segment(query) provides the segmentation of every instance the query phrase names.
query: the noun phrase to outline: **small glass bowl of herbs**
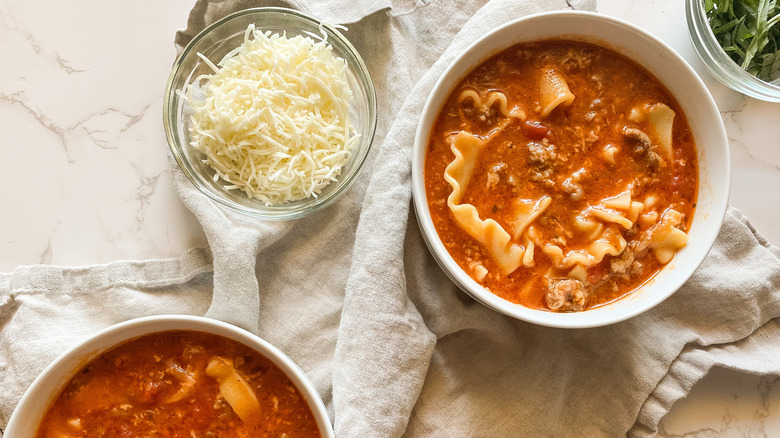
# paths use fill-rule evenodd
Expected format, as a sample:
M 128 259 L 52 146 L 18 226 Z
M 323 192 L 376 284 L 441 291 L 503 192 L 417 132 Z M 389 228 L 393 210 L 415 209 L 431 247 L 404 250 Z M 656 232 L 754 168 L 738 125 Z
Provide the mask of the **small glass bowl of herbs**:
M 712 75 L 725 85 L 748 96 L 771 102 L 780 102 L 780 23 L 780 1 L 774 0 L 686 0 L 686 13 L 690 36 L 695 49 Z

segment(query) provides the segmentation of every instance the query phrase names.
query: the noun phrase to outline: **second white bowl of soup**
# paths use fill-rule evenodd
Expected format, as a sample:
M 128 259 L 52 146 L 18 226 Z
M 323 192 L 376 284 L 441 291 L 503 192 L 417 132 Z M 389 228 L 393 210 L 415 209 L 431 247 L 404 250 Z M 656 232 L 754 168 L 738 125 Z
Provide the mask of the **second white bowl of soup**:
M 728 142 L 718 109 L 700 78 L 676 52 L 652 35 L 626 22 L 598 14 L 566 11 L 533 15 L 504 25 L 474 43 L 455 60 L 435 86 L 425 106 L 417 132 L 413 160 L 414 203 L 421 228 L 431 252 L 453 281 L 483 304 L 521 320 L 557 327 L 591 327 L 618 322 L 652 308 L 676 291 L 693 273 L 713 245 L 725 214 L 729 188 Z
M 207 318 L 183 315 L 161 315 L 135 319 L 112 326 L 95 334 L 63 354 L 45 369 L 26 391 L 11 417 L 5 431 L 7 436 L 24 438 L 86 436 L 185 436 L 205 436 L 216 433 L 226 436 L 294 436 L 333 437 L 333 431 L 327 411 L 313 384 L 291 359 L 268 342 L 244 330 L 223 322 Z

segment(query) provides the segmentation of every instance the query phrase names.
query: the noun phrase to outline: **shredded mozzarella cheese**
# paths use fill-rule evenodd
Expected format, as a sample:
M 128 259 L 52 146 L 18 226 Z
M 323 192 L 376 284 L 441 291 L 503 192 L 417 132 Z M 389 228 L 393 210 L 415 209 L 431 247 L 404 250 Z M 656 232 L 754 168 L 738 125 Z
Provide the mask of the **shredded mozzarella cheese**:
M 337 179 L 359 137 L 350 122 L 349 107 L 352 95 L 347 78 L 347 65 L 345 60 L 336 56 L 327 42 L 301 36 L 292 37 L 260 31 L 250 25 L 245 34 L 243 44 L 229 53 L 216 65 L 199 54 L 215 73 L 201 76 L 187 89 L 187 99 L 192 109 L 190 133 L 192 137 L 191 145 L 206 155 L 205 162 L 215 170 L 214 180 L 224 179 L 226 189 L 241 189 L 249 196 L 270 205 L 298 200 L 318 195 L 324 187 Z

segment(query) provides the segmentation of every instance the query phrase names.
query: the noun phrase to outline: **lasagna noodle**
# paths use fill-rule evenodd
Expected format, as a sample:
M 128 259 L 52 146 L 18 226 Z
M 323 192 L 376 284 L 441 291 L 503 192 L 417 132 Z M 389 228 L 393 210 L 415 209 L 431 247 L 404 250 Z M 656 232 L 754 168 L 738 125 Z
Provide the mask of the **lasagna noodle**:
M 630 190 L 625 190 L 625 191 L 615 196 L 602 200 L 603 205 L 608 208 L 627 211 L 631 206 L 631 194 Z
M 628 117 L 631 121 L 639 123 L 646 122 L 655 143 L 663 158 L 668 161 L 672 160 L 673 156 L 673 126 L 676 113 L 668 106 L 660 102 L 642 107 L 633 108 Z
M 497 101 L 499 104 L 499 111 L 502 116 L 506 118 L 518 118 L 525 121 L 526 116 L 524 112 L 518 108 L 508 109 L 508 101 L 506 96 L 503 92 L 497 91 L 492 91 L 487 94 L 484 104 L 482 98 L 478 92 L 472 89 L 465 89 L 460 92 L 458 99 L 458 102 L 463 102 L 467 100 L 471 100 L 475 108 L 484 111 L 492 107 Z
M 643 203 L 636 201 L 632 201 L 630 189 L 615 196 L 603 199 L 600 205 L 592 207 L 589 210 L 592 215 L 603 221 L 617 224 L 621 226 L 625 229 L 630 229 L 637 220 L 644 207 Z
M 661 103 L 656 103 L 650 107 L 647 115 L 650 131 L 654 134 L 660 151 L 663 158 L 670 162 L 673 157 L 672 143 L 673 127 L 675 112 L 665 104 Z
M 588 283 L 587 282 L 587 268 L 582 265 L 577 264 L 568 272 L 567 277 L 570 278 L 575 279 L 579 281 L 584 284 Z
M 514 236 L 515 240 L 519 240 L 525 231 L 549 206 L 551 202 L 551 197 L 546 195 L 534 203 L 532 200 L 527 200 L 521 199 L 516 201 L 516 207 L 517 215 Z
M 557 107 L 561 105 L 565 106 L 570 105 L 576 96 L 571 92 L 565 79 L 558 71 L 552 68 L 546 68 L 542 73 L 540 84 L 541 116 L 545 119 Z
M 672 209 L 668 209 L 662 216 L 659 222 L 657 223 L 648 231 L 650 235 L 650 242 L 649 246 L 658 261 L 664 264 L 669 262 L 677 251 L 687 244 L 688 237 L 685 232 L 676 227 L 682 223 L 682 214 Z
M 596 263 L 588 252 L 580 250 L 574 250 L 564 254 L 563 250 L 560 246 L 550 243 L 543 245 L 542 247 L 542 251 L 551 261 L 555 269 L 563 270 L 571 268 L 576 264 L 580 264 L 586 266 L 592 266 Z
M 635 224 L 644 208 L 644 204 L 640 202 L 636 201 L 632 201 L 627 213 L 627 218 L 633 223 Z
M 526 240 L 525 248 L 522 261 L 525 267 L 531 267 L 535 266 L 534 257 L 535 244 L 529 237 Z
M 633 226 L 632 222 L 620 214 L 616 211 L 598 206 L 594 206 L 589 209 L 592 215 L 601 220 L 607 222 L 615 223 L 619 225 L 625 229 L 629 229 Z
M 214 378 L 218 383 L 220 393 L 228 403 L 236 414 L 245 422 L 249 422 L 260 414 L 260 406 L 256 396 L 250 385 L 237 371 L 232 360 L 220 357 L 214 357 L 208 364 L 205 371 L 208 376 Z
M 549 258 L 556 269 L 563 270 L 572 268 L 576 265 L 580 265 L 586 268 L 593 266 L 601 262 L 606 255 L 616 256 L 623 252 L 627 245 L 626 241 L 615 225 L 611 225 L 603 230 L 600 236 L 585 249 L 573 250 L 565 254 L 561 247 L 551 243 L 545 244 L 542 248 L 543 253 Z
M 481 220 L 475 206 L 468 204 L 460 204 L 475 167 L 480 149 L 484 146 L 485 141 L 465 131 L 462 131 L 451 139 L 451 149 L 456 158 L 445 168 L 444 177 L 453 189 L 447 200 L 447 204 L 457 225 L 475 239 L 483 244 L 496 263 L 503 274 L 509 274 L 518 268 L 522 263 L 524 247 L 510 242 L 510 236 L 502 226 L 492 219 Z
M 611 225 L 602 232 L 601 236 L 589 245 L 588 252 L 592 257 L 594 261 L 594 264 L 600 263 L 606 255 L 616 256 L 622 253 L 628 244 L 616 226 Z
M 581 214 L 574 219 L 573 228 L 580 233 L 585 236 L 585 240 L 589 242 L 594 240 L 602 234 L 604 227 L 602 223 L 588 218 Z

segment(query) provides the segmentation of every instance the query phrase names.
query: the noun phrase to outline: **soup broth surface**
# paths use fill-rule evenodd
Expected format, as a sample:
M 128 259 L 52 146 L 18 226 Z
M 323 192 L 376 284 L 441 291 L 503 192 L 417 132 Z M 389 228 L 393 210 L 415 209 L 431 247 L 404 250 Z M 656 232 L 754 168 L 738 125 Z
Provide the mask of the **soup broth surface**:
M 87 364 L 70 380 L 51 405 L 37 433 L 37 438 L 60 437 L 182 437 L 319 437 L 320 433 L 312 412 L 305 399 L 284 372 L 269 359 L 245 345 L 224 337 L 202 332 L 184 331 L 172 331 L 146 335 L 126 342 L 101 355 Z
M 661 83 L 637 63 L 609 49 L 590 43 L 562 40 L 518 44 L 495 55 L 474 69 L 456 86 L 441 109 L 430 134 L 424 170 L 428 206 L 441 241 L 459 266 L 479 283 L 501 298 L 532 308 L 559 311 L 579 311 L 608 303 L 627 295 L 655 275 L 685 243 L 695 208 L 698 182 L 698 163 L 693 137 L 680 106 Z

